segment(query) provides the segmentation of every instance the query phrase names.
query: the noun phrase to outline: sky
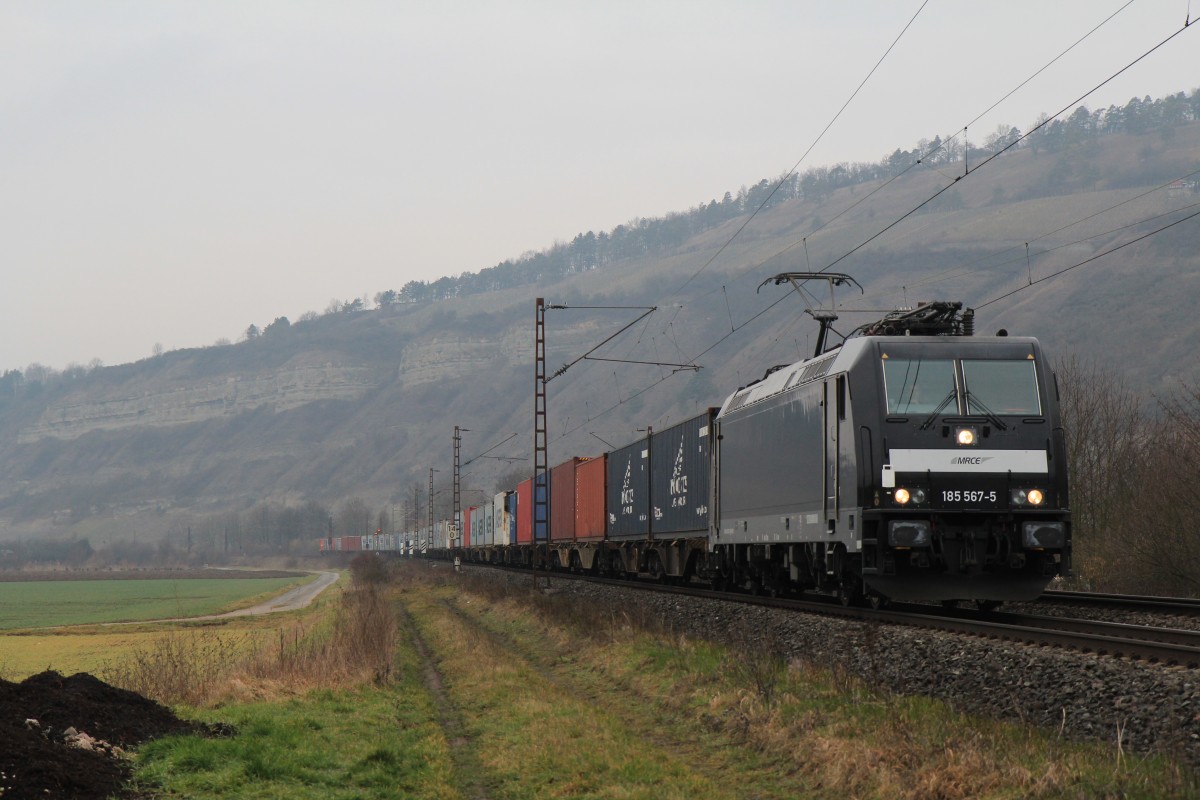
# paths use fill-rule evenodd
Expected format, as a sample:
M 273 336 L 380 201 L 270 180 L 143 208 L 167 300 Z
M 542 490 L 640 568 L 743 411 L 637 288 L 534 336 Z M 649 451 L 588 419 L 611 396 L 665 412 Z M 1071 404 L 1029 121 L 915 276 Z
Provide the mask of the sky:
M 0 11 L 0 370 L 135 361 L 154 352 L 238 339 L 247 328 L 416 281 L 472 272 L 585 232 L 688 208 L 793 168 L 916 14 L 916 19 L 799 168 L 879 159 L 896 148 L 969 127 L 974 142 L 1004 124 L 1027 128 L 1043 110 L 1053 114 L 1200 14 L 1200 0 L 1135 0 L 1077 48 L 981 118 L 991 105 L 1125 4 L 1126 0 L 1009 0 L 999 3 L 935 0 L 605 2 L 509 0 L 505 2 L 362 2 L 6 0 Z M 1091 109 L 1200 86 L 1200 36 L 1195 25 L 1085 101 Z

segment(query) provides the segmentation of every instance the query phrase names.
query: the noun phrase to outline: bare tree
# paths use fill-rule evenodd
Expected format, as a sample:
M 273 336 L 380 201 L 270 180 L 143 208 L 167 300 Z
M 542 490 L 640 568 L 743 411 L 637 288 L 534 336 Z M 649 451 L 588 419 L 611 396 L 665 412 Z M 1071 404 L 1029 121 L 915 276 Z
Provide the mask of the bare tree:
M 338 507 L 335 522 L 337 535 L 344 536 L 364 535 L 369 533 L 369 522 L 372 516 L 366 501 L 356 496 L 344 500 Z
M 1147 420 L 1142 401 L 1119 375 L 1070 355 L 1056 364 L 1057 381 L 1061 391 L 1061 411 L 1066 437 L 1071 490 L 1070 502 L 1074 532 L 1075 572 L 1084 583 L 1102 583 L 1125 568 L 1128 555 L 1121 546 L 1122 526 L 1128 519 L 1131 503 L 1137 492 L 1147 445 Z
M 1179 392 L 1160 401 L 1161 417 L 1156 423 L 1148 440 L 1138 485 L 1133 491 L 1131 507 L 1124 521 L 1122 543 L 1131 556 L 1126 589 L 1164 594 L 1195 594 L 1200 591 L 1200 495 L 1196 492 L 1200 481 L 1200 393 L 1195 388 L 1185 387 Z

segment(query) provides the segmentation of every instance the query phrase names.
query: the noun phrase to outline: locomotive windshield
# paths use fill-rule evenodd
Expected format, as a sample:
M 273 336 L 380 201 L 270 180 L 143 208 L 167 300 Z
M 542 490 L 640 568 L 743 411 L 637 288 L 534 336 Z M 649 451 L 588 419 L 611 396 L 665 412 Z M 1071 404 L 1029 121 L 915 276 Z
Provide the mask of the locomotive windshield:
M 888 414 L 929 414 L 940 408 L 956 412 L 954 367 L 952 360 L 890 358 L 883 361 L 887 400 Z
M 1041 415 L 1041 408 L 1033 360 L 962 360 L 962 366 L 965 384 L 968 414 L 1008 414 Z
M 1038 415 L 1042 413 L 1034 361 L 1028 359 L 956 360 L 889 357 L 883 360 L 887 414 L 913 414 Z

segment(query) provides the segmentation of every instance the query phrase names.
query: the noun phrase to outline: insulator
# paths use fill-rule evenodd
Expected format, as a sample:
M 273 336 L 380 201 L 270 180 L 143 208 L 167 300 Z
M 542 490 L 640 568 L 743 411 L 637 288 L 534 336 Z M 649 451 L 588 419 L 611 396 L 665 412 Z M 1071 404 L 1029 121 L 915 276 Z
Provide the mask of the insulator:
M 969 308 L 962 313 L 962 336 L 974 336 L 974 310 Z

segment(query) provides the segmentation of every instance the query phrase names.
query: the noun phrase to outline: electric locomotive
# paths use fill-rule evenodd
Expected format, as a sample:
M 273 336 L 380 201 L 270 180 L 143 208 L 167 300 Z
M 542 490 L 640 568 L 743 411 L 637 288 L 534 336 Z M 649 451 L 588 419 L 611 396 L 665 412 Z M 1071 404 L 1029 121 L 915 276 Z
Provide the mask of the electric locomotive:
M 974 601 L 983 606 L 1038 597 L 1053 576 L 1069 574 L 1071 546 L 1066 451 L 1054 376 L 1035 338 L 973 335 L 973 313 L 958 303 L 934 303 L 891 315 L 857 331 L 837 348 L 822 352 L 832 313 L 816 312 L 823 329 L 814 358 L 771 371 L 763 380 L 729 395 L 715 421 L 710 540 L 713 578 L 725 584 L 778 591 L 810 588 L 838 593 L 844 600 Z M 851 280 L 847 275 L 784 273 L 775 282 L 813 277 Z

